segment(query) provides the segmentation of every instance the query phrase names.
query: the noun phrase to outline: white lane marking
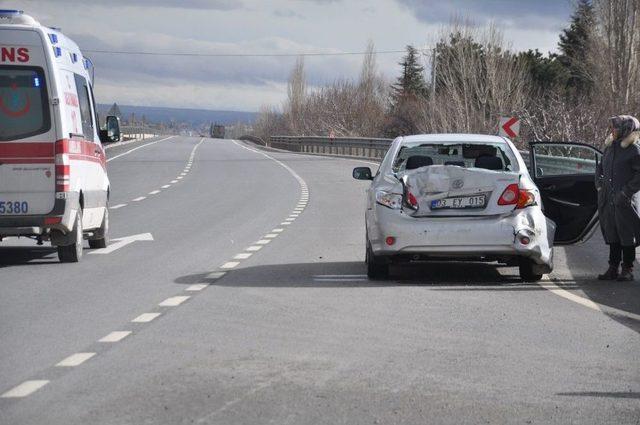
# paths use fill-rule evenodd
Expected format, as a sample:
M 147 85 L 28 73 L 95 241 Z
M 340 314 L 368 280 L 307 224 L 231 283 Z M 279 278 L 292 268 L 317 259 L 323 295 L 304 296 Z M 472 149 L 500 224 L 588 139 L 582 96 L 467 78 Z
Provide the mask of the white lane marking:
M 366 281 L 369 279 L 357 278 L 314 278 L 313 280 L 316 282 L 357 282 Z
M 143 313 L 137 317 L 132 320 L 131 322 L 138 323 L 145 323 L 150 322 L 161 315 L 161 313 Z
M 79 365 L 83 363 L 91 358 L 97 354 L 94 352 L 82 352 L 80 353 L 76 353 L 64 359 L 55 365 L 57 367 L 74 367 Z
M 302 211 L 305 209 L 301 207 L 297 207 L 293 209 L 295 210 L 293 211 Z
M 190 296 L 175 296 L 166 299 L 160 303 L 159 302 L 159 306 L 166 307 L 173 307 L 178 306 L 190 298 Z
M 231 261 L 225 263 L 218 268 L 223 269 L 230 269 L 234 268 L 240 264 L 239 262 Z
M 254 243 L 257 245 L 265 245 L 271 242 L 271 240 L 265 239 L 261 239 Z
M 276 237 L 279 235 L 276 233 L 269 233 L 271 234 L 267 234 L 263 237 L 265 238 L 269 238 L 271 239 Z
M 184 290 L 188 291 L 200 291 L 204 289 L 209 285 L 206 284 L 195 284 L 191 285 Z
M 182 176 L 182 177 L 187 175 L 188 174 L 184 172 L 179 175 Z
M 149 143 L 142 145 L 120 154 L 106 160 L 108 161 L 105 162 L 109 162 L 121 157 L 129 154 L 139 149 L 161 142 L 168 140 L 174 137 L 175 136 L 169 136 L 169 137 L 162 139 Z
M 110 210 L 116 210 L 121 208 L 127 206 L 127 204 L 119 204 L 109 207 Z
M 178 180 L 172 180 L 170 183 L 174 184 L 178 182 Z
M 1 395 L 0 398 L 20 398 L 25 397 L 33 393 L 43 387 L 51 381 L 47 380 L 28 380 L 9 390 Z
M 222 278 L 227 273 L 224 271 L 217 271 L 209 273 L 206 277 L 206 279 L 214 279 L 216 280 Z
M 235 254 L 234 259 L 241 260 L 247 259 L 252 256 L 252 253 L 240 253 L 236 255 Z
M 160 190 L 155 190 L 151 192 L 149 192 L 149 195 L 155 195 L 161 192 Z
M 131 201 L 133 202 L 138 202 L 143 200 L 146 199 L 146 196 L 143 196 L 136 198 Z
M 290 218 L 295 218 L 299 217 L 299 214 L 298 214 L 292 213 L 294 214 L 290 214 L 289 217 Z
M 251 246 L 247 248 L 246 251 L 249 251 L 254 252 L 259 250 L 263 247 L 261 246 Z
M 280 225 L 289 225 L 293 223 L 290 222 L 284 222 L 280 223 Z
M 170 187 L 172 185 L 168 184 L 166 185 L 164 185 L 160 188 L 165 189 L 166 189 Z
M 180 180 L 184 177 L 180 176 L 179 176 L 175 179 Z
M 114 331 L 97 341 L 102 342 L 118 342 L 130 335 L 133 332 L 129 331 Z
M 313 278 L 342 278 L 340 277 L 349 278 L 367 278 L 367 275 L 363 274 L 342 274 L 344 275 L 336 274 L 329 274 L 325 275 L 314 275 Z
M 275 228 L 277 229 L 273 229 L 272 232 L 273 233 L 280 233 L 284 231 L 284 229 L 280 228 Z
M 101 254 L 109 254 L 117 250 L 135 242 L 142 241 L 153 241 L 154 239 L 151 233 L 144 233 L 120 238 L 112 239 L 111 242 L 107 248 L 93 250 L 88 253 L 92 255 Z
M 561 297 L 581 305 L 588 308 L 608 314 L 629 318 L 640 322 L 640 315 L 636 314 L 612 307 L 594 302 L 590 300 L 572 293 L 559 287 L 551 281 L 546 281 L 542 282 L 538 282 L 538 285 Z
M 295 218 L 292 218 L 290 217 L 285 219 L 286 222 L 290 222 L 295 221 Z

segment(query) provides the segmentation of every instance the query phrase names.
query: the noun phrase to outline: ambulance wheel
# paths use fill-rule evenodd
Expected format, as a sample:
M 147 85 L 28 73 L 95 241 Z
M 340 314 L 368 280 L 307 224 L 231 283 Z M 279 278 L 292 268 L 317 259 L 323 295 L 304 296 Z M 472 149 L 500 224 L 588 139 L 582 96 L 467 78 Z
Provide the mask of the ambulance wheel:
M 534 262 L 527 258 L 520 258 L 519 265 L 519 273 L 522 280 L 526 282 L 536 282 L 542 279 L 543 275 L 538 273 L 534 272 Z
M 65 263 L 72 263 L 79 262 L 82 256 L 83 250 L 83 239 L 82 214 L 82 210 L 78 210 L 73 229 L 70 236 L 74 243 L 67 245 L 57 247 L 58 255 L 60 262 Z
M 109 241 L 108 231 L 109 229 L 109 214 L 108 209 L 106 207 L 102 223 L 100 228 L 95 230 L 94 235 L 88 240 L 90 249 L 100 249 L 108 247 Z
M 379 256 L 375 256 L 369 243 L 367 243 L 366 256 L 367 274 L 368 278 L 374 280 L 387 278 L 389 274 L 389 263 Z

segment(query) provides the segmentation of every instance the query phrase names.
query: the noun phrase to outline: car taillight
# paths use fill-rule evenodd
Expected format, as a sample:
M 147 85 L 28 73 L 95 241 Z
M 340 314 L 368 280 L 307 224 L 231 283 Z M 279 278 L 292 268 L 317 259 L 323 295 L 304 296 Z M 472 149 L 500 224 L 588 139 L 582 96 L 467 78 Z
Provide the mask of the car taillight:
M 55 144 L 55 163 L 56 185 L 56 192 L 68 192 L 70 189 L 70 170 L 69 147 L 69 139 L 63 139 L 57 141 Z
M 407 197 L 407 201 L 410 206 L 414 208 L 417 208 L 418 206 L 418 202 L 416 197 L 410 192 L 408 192 Z
M 506 206 L 507 205 L 515 205 L 518 203 L 519 195 L 520 190 L 518 184 L 511 184 L 504 190 L 498 201 L 498 205 Z
M 535 205 L 535 196 L 533 192 L 525 189 L 521 189 L 518 184 L 510 184 L 504 191 L 500 197 L 498 201 L 498 205 L 506 206 L 509 205 L 516 205 L 516 209 L 521 209 L 530 206 Z

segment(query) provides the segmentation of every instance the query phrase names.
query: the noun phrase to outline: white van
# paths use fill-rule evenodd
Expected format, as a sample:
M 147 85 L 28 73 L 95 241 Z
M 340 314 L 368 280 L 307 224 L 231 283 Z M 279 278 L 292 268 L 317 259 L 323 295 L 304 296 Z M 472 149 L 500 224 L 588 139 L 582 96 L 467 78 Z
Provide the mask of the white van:
M 106 169 L 106 157 L 101 142 L 111 141 L 106 132 L 99 129 L 92 89 L 91 62 L 83 56 L 77 45 L 58 30 L 46 27 L 21 11 L 0 10 L 0 241 L 7 237 L 24 236 L 51 243 L 57 249 L 60 262 L 78 262 L 82 255 L 83 240 L 88 239 L 90 248 L 106 247 L 108 240 L 108 215 L 109 181 Z M 119 133 L 116 117 L 108 117 L 108 127 Z

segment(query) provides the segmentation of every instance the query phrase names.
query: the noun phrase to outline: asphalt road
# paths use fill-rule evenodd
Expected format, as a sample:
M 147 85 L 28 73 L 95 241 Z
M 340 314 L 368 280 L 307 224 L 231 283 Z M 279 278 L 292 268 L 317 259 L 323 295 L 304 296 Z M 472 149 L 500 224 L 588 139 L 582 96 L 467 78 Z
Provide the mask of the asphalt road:
M 364 275 L 364 183 L 351 179 L 351 169 L 362 161 L 263 151 L 227 140 L 174 137 L 110 148 L 109 174 L 112 182 L 110 220 L 113 252 L 92 253 L 87 249 L 80 264 L 58 264 L 54 250 L 24 240 L 0 242 L 0 424 L 278 424 L 513 423 L 640 424 L 640 283 L 600 283 L 592 278 L 606 266 L 606 250 L 598 236 L 583 246 L 556 249 L 556 271 L 542 284 L 521 284 L 515 269 L 481 264 L 428 263 L 393 270 L 391 280 L 370 283 Z

